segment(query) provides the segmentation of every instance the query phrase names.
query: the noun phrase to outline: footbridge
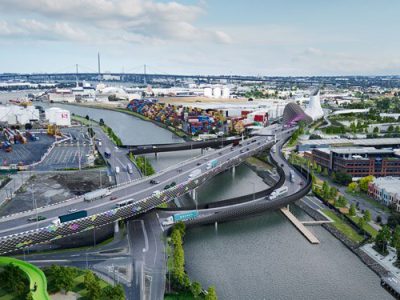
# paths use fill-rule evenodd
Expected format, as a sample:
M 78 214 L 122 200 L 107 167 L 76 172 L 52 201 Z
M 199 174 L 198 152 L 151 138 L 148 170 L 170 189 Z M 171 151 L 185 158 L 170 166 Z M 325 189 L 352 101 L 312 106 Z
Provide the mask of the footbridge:
M 85 201 L 82 196 L 73 198 L 62 202 L 32 210 L 6 216 L 0 218 L 0 254 L 28 247 L 37 244 L 52 241 L 109 224 L 147 212 L 161 204 L 172 200 L 193 190 L 217 174 L 241 163 L 245 159 L 273 146 L 273 142 L 265 137 L 257 136 L 242 142 L 236 147 L 229 146 L 178 164 L 164 170 L 152 176 L 122 184 L 110 188 L 110 195 L 91 202 Z M 60 216 L 75 210 L 83 210 L 87 212 L 87 217 L 59 224 L 52 223 Z M 209 168 L 207 163 L 211 160 L 217 160 L 218 164 L 214 168 Z M 42 221 L 34 222 L 28 222 L 29 218 L 38 218 Z M 194 170 L 199 170 L 196 176 L 190 176 Z

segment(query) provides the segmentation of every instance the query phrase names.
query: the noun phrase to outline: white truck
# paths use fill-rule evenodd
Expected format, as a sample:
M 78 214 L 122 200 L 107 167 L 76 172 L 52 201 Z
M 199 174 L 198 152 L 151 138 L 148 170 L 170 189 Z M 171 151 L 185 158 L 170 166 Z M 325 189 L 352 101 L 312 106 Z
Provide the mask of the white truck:
M 108 189 L 100 189 L 98 190 L 97 190 L 84 194 L 84 200 L 87 201 L 92 201 L 101 198 L 105 197 L 111 194 L 111 191 Z
M 120 173 L 120 167 L 118 166 L 115 167 L 115 172 L 116 174 Z
M 200 169 L 196 169 L 192 171 L 189 175 L 189 179 L 192 179 L 198 176 L 202 173 L 202 170 Z
M 168 226 L 174 224 L 173 216 L 169 216 L 171 217 L 166 218 L 162 223 L 163 226 Z
M 287 186 L 283 186 L 275 190 L 270 194 L 268 198 L 269 200 L 273 200 L 280 196 L 281 196 L 287 193 L 288 192 L 288 188 Z

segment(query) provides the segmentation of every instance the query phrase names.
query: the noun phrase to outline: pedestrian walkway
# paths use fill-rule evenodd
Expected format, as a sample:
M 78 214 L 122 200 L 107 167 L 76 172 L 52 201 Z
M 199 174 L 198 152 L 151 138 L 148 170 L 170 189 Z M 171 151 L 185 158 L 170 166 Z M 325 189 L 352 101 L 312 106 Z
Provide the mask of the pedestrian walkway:
M 281 208 L 281 211 L 292 223 L 312 244 L 318 244 L 320 243 L 318 239 L 314 236 L 314 234 L 305 227 L 289 210 L 289 209 L 285 207 L 286 208 Z

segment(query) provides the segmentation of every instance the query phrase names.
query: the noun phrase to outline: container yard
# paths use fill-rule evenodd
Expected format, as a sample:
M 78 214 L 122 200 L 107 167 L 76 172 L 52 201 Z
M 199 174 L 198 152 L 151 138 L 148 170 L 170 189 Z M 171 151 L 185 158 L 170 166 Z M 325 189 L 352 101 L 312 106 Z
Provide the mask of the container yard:
M 202 134 L 215 134 L 220 133 L 227 135 L 242 134 L 245 130 L 246 126 L 250 126 L 254 125 L 265 126 L 268 122 L 268 112 L 263 112 L 255 113 L 251 112 L 238 116 L 228 116 L 228 113 L 219 109 L 206 109 L 195 107 L 189 107 L 181 105 L 158 103 L 157 100 L 136 99 L 129 102 L 127 108 L 132 111 L 140 114 L 150 119 L 178 129 L 182 130 L 188 134 L 195 136 Z M 248 114 L 251 118 L 247 118 Z

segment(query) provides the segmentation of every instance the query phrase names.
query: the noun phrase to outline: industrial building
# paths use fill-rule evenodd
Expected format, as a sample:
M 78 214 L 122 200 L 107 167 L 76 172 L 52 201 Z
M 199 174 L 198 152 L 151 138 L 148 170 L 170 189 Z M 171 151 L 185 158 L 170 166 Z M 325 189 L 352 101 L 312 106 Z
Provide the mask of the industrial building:
M 344 148 L 334 148 L 326 149 L 322 148 L 314 149 L 310 152 L 307 152 L 303 155 L 322 167 L 327 168 L 329 172 L 341 172 L 346 173 L 356 178 L 360 178 L 370 175 L 377 177 L 392 176 L 400 176 L 400 158 L 398 150 L 388 149 L 379 149 L 372 147 L 348 147 Z
M 13 105 L 7 105 L 5 106 L 0 106 L 0 121 L 9 125 L 24 125 L 33 121 L 38 121 L 40 117 L 39 110 L 32 106 L 26 106 L 28 107 Z
M 369 183 L 368 190 L 368 195 L 378 201 L 387 206 L 392 206 L 396 208 L 396 211 L 400 211 L 400 177 L 388 177 L 375 178 L 373 182 Z

